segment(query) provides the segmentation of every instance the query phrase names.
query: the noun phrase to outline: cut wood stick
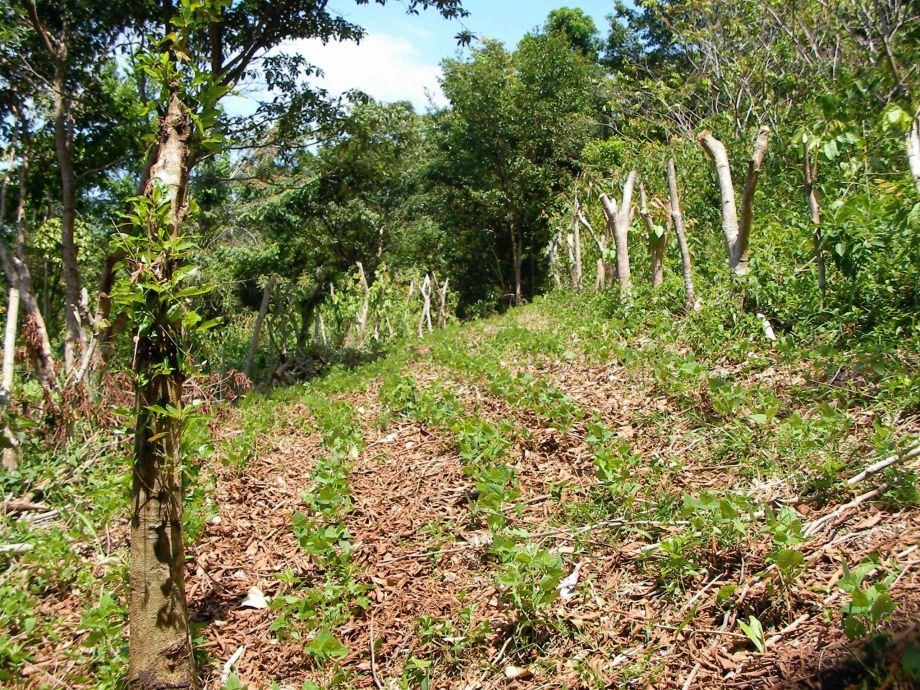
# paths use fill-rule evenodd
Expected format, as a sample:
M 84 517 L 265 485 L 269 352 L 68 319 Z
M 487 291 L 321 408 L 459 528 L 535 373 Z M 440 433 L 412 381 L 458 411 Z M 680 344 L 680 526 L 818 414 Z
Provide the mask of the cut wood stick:
M 384 690 L 384 687 L 378 676 L 377 669 L 375 646 L 374 625 L 374 620 L 371 618 L 369 630 L 370 656 L 372 679 L 377 690 Z
M 0 502 L 0 513 L 7 514 L 21 512 L 37 512 L 48 511 L 49 507 L 43 504 L 24 501 L 10 500 L 12 501 L 4 501 Z
M 237 664 L 238 664 L 246 650 L 245 644 L 244 645 L 237 648 L 237 649 L 224 665 L 222 671 L 220 679 L 222 686 L 226 685 Z
M 46 512 L 38 513 L 30 513 L 21 517 L 20 521 L 30 522 L 34 523 L 46 521 L 54 518 L 59 515 L 59 510 L 53 509 Z
M 19 555 L 27 553 L 33 550 L 34 546 L 32 544 L 22 543 L 17 543 L 15 544 L 0 545 L 0 553 L 9 553 L 15 555 Z
M 821 530 L 827 525 L 842 516 L 850 510 L 857 507 L 863 503 L 885 493 L 890 487 L 887 485 L 882 485 L 873 490 L 859 496 L 848 503 L 841 506 L 831 513 L 816 520 L 809 525 L 805 531 L 805 536 L 812 536 Z
M 19 290 L 10 287 L 4 346 L 4 354 L 2 376 L 2 382 L 0 382 L 0 406 L 4 407 L 9 404 L 13 383 L 15 356 L 15 346 L 20 296 Z
M 729 637 L 739 639 L 748 639 L 746 635 L 732 631 L 713 629 L 692 628 L 685 626 L 684 627 L 655 622 L 646 618 L 635 616 L 626 612 L 615 609 L 610 609 L 611 612 L 629 621 L 646 624 L 652 627 L 671 631 L 691 634 L 696 635 L 709 635 Z
M 889 457 L 870 466 L 858 474 L 848 480 L 848 485 L 852 486 L 863 481 L 868 477 L 878 473 L 894 465 L 911 460 L 920 456 L 920 445 L 917 445 L 900 454 Z
M 697 676 L 702 667 L 700 663 L 697 663 L 690 672 L 687 677 L 682 687 L 682 690 L 689 690 Z
M 765 647 L 769 647 L 774 645 L 783 639 L 783 637 L 795 631 L 812 618 L 810 614 L 803 614 L 789 625 L 770 637 L 765 642 Z

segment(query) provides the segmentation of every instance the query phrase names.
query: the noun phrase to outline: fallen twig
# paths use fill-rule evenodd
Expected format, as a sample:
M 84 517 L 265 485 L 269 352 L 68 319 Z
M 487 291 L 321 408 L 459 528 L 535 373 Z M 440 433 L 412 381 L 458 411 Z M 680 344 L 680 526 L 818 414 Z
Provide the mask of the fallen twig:
M 682 687 L 682 690 L 689 690 L 692 684 L 695 679 L 701 668 L 701 664 L 697 663 L 690 672 L 687 677 Z
M 245 645 L 239 647 L 227 661 L 224 665 L 222 671 L 220 678 L 221 686 L 225 686 L 227 683 L 231 674 L 232 674 L 235 667 L 239 662 L 246 650 Z
M 848 480 L 847 485 L 852 486 L 863 481 L 868 477 L 878 473 L 892 466 L 915 458 L 920 457 L 920 445 L 916 445 L 902 453 L 891 456 L 870 466 Z
M 372 679 L 376 688 L 379 690 L 384 690 L 384 687 L 379 678 L 377 673 L 377 669 L 375 649 L 374 628 L 374 620 L 371 618 L 369 629 L 370 653 L 371 671 Z
M 49 510 L 48 506 L 42 504 L 25 501 L 11 500 L 13 501 L 4 501 L 0 502 L 0 513 L 6 514 L 17 513 L 46 511 Z
M 873 490 L 859 496 L 848 503 L 839 507 L 833 512 L 814 521 L 808 526 L 804 532 L 806 536 L 812 536 L 821 530 L 827 525 L 840 517 L 850 510 L 857 507 L 863 503 L 884 494 L 890 487 L 887 485 L 882 485 Z

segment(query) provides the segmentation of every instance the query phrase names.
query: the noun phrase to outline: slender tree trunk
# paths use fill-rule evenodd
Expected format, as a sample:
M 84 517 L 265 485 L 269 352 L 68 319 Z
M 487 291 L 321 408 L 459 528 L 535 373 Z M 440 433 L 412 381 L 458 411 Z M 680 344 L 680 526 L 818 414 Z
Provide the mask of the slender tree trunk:
M 17 145 L 18 145 L 16 134 L 14 133 L 7 152 L 7 157 L 6 166 L 3 171 L 2 180 L 0 183 L 0 228 L 5 224 L 7 204 L 7 192 L 9 184 L 10 172 L 12 169 L 15 161 Z
M 565 238 L 565 244 L 567 252 L 569 281 L 569 286 L 574 290 L 576 286 L 575 257 L 574 251 L 575 243 L 575 239 L 573 233 L 566 233 Z
M 648 238 L 651 263 L 651 278 L 653 287 L 657 289 L 662 286 L 664 279 L 664 257 L 668 238 L 665 232 L 660 237 L 656 234 L 655 225 L 648 207 L 647 197 L 644 184 L 640 183 L 640 214 L 644 220 Z
M 9 296 L 4 345 L 2 380 L 0 384 L 0 409 L 6 408 L 10 402 L 13 384 L 15 357 L 15 344 L 18 325 L 19 297 L 19 292 L 14 286 L 9 289 Z M 3 447 L 2 458 L 3 468 L 8 471 L 14 471 L 19 465 L 19 444 L 18 440 L 7 425 L 4 429 L 2 443 Z
M 748 170 L 742 200 L 741 218 L 738 236 L 734 254 L 735 270 L 740 275 L 746 274 L 748 269 L 750 235 L 752 228 L 754 197 L 763 161 L 769 144 L 770 130 L 769 126 L 762 126 L 758 132 L 753 153 L 748 165 Z
M 33 288 L 30 271 L 22 253 L 25 242 L 26 214 L 26 205 L 28 197 L 28 182 L 30 159 L 28 148 L 29 138 L 26 122 L 22 120 L 23 134 L 22 138 L 23 150 L 20 162 L 19 179 L 19 199 L 16 212 L 15 231 L 16 245 L 13 251 L 8 251 L 5 243 L 0 239 L 0 260 L 10 286 L 18 288 L 24 314 L 23 335 L 36 377 L 44 392 L 46 400 L 53 410 L 54 404 L 53 395 L 58 389 L 55 371 L 55 361 L 44 319 Z
M 315 344 L 321 347 L 325 347 L 327 342 L 326 334 L 320 306 L 316 311 L 314 322 L 314 333 L 313 335 Z
M 314 315 L 325 294 L 325 289 L 330 273 L 326 268 L 321 268 L 316 271 L 315 277 L 317 282 L 305 298 L 300 302 L 300 327 L 295 348 L 298 355 L 303 358 L 306 354 L 306 347 L 310 334 L 310 327 L 314 319 Z
M 178 414 L 162 414 L 159 409 L 180 410 L 183 379 L 178 341 L 182 338 L 170 316 L 168 303 L 160 305 L 153 327 L 138 339 L 135 367 L 138 378 L 136 393 L 135 459 L 133 477 L 133 514 L 131 519 L 129 685 L 132 690 L 161 690 L 198 687 L 189 629 L 184 579 L 185 569 L 182 517 L 183 511 L 182 473 L 180 452 L 182 420 Z M 165 189 L 169 200 L 168 220 L 174 237 L 179 235 L 186 214 L 190 158 L 189 148 L 194 126 L 180 97 L 178 84 L 172 84 L 166 112 L 159 118 L 157 158 L 152 166 L 148 196 L 157 184 Z M 176 269 L 173 261 L 167 261 L 157 268 L 167 277 Z
M 65 301 L 64 306 L 66 327 L 64 357 L 64 373 L 69 376 L 83 348 L 84 338 L 81 315 L 81 292 L 77 251 L 75 239 L 76 203 L 76 190 L 72 135 L 71 106 L 65 79 L 66 61 L 66 52 L 56 58 L 54 88 L 55 149 L 62 185 L 62 213 L 61 240 L 63 271 L 65 287 Z
M 720 190 L 722 205 L 722 230 L 730 263 L 734 254 L 734 248 L 737 242 L 739 227 L 738 216 L 730 166 L 726 150 L 723 143 L 711 135 L 711 131 L 705 130 L 698 137 L 699 142 L 709 155 L 713 162 Z M 733 262 L 730 268 L 735 269 Z
M 364 346 L 366 334 L 367 321 L 369 314 L 371 296 L 371 292 L 362 263 L 357 261 L 357 267 L 360 281 L 364 294 L 364 298 L 361 309 L 358 315 L 358 337 L 357 339 L 359 348 Z
M 259 312 L 255 324 L 251 342 L 247 357 L 244 373 L 247 378 L 251 376 L 253 365 L 258 349 L 262 326 L 267 315 L 276 279 L 273 274 L 268 280 L 265 286 Z
M 551 240 L 548 246 L 548 256 L 550 272 L 557 290 L 562 290 L 562 281 L 560 276 L 559 255 L 559 250 L 561 239 L 561 231 L 557 231 L 557 237 Z
M 693 282 L 691 258 L 684 227 L 678 190 L 674 159 L 669 159 L 667 169 L 667 173 L 669 192 L 669 198 L 671 215 L 678 241 L 681 255 L 685 298 L 684 303 L 685 309 L 688 313 L 695 308 L 697 303 Z
M 580 211 L 577 198 L 575 201 L 575 217 L 573 221 L 574 252 L 575 270 L 575 288 L 579 293 L 582 289 L 583 279 L 583 268 L 580 226 L 577 217 Z
M 803 143 L 802 149 L 803 159 L 803 185 L 809 209 L 809 214 L 813 227 L 813 248 L 817 272 L 817 279 L 819 290 L 823 294 L 826 289 L 826 268 L 822 249 L 821 210 L 815 187 L 817 173 L 818 159 L 816 155 L 813 165 L 807 144 Z
M 421 287 L 420 291 L 423 302 L 422 310 L 420 316 L 417 329 L 418 337 L 423 337 L 426 325 L 429 332 L 432 330 L 431 315 L 431 279 L 429 275 L 426 275 Z
M 520 230 L 516 224 L 512 227 L 512 244 L 514 283 L 514 306 L 520 306 L 522 303 L 522 279 L 523 243 L 520 236 Z
M 2 376 L 2 382 L 0 382 L 0 408 L 8 405 L 10 400 L 13 382 L 15 358 L 15 344 L 18 325 L 18 316 L 20 300 L 19 290 L 13 287 L 9 291 L 9 295 L 4 345 L 4 354 Z
M 920 110 L 915 115 L 906 135 L 906 145 L 909 165 L 915 188 L 920 194 Z
M 439 303 L 437 319 L 437 328 L 444 328 L 446 324 L 446 307 L 449 282 L 449 276 L 445 281 L 439 292 Z

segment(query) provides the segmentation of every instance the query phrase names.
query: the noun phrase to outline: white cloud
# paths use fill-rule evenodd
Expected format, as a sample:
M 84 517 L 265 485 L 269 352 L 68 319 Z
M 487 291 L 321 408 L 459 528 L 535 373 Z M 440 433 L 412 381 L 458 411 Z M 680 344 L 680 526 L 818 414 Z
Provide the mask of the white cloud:
M 426 63 L 417 47 L 408 39 L 383 33 L 370 33 L 358 44 L 350 41 L 324 44 L 318 39 L 292 41 L 281 46 L 280 52 L 302 54 L 310 63 L 323 70 L 323 77 L 315 81 L 336 96 L 353 89 L 363 91 L 378 100 L 389 102 L 404 100 L 411 101 L 418 111 L 425 111 L 429 103 L 429 93 L 436 106 L 446 105 L 446 100 L 437 81 L 442 71 L 438 65 Z

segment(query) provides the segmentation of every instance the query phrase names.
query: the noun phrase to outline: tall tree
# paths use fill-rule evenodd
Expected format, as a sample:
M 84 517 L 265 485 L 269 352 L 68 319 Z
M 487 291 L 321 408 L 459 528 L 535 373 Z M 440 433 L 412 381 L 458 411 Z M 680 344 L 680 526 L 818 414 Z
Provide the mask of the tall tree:
M 268 54 L 285 40 L 317 37 L 326 40 L 359 39 L 363 30 L 332 13 L 324 0 L 231 2 L 227 0 L 182 0 L 181 5 L 164 4 L 160 33 L 151 37 L 152 50 L 139 64 L 157 90 L 158 116 L 155 137 L 123 237 L 120 255 L 131 268 L 122 286 L 122 301 L 136 325 L 136 411 L 132 525 L 131 529 L 130 686 L 142 690 L 197 686 L 185 605 L 181 475 L 182 383 L 188 370 L 185 346 L 190 330 L 200 327 L 197 314 L 186 309 L 186 300 L 202 290 L 184 285 L 193 272 L 188 262 L 189 241 L 184 237 L 186 220 L 194 205 L 189 196 L 189 175 L 205 153 L 220 149 L 222 138 L 214 132 L 220 117 L 219 101 L 252 69 L 254 59 L 263 58 L 270 86 L 292 87 L 306 66 L 302 58 Z M 262 111 L 277 116 L 285 108 L 288 116 L 277 121 L 273 132 L 283 135 L 314 120 L 317 96 L 309 87 L 289 92 L 286 101 L 270 101 Z M 407 10 L 435 7 L 447 18 L 464 13 L 458 0 L 410 0 Z
M 550 12 L 544 26 L 544 33 L 551 33 L 557 32 L 566 37 L 571 47 L 579 51 L 587 58 L 593 61 L 598 60 L 601 43 L 597 26 L 592 18 L 579 8 L 563 7 Z
M 443 224 L 453 230 L 452 251 L 477 265 L 475 286 L 466 281 L 458 288 L 483 300 L 489 285 L 497 286 L 515 305 L 539 286 L 535 279 L 547 275 L 542 262 L 542 250 L 548 243 L 550 232 L 544 211 L 553 197 L 571 184 L 581 150 L 593 129 L 591 116 L 596 103 L 598 82 L 595 65 L 571 45 L 566 35 L 555 33 L 526 36 L 512 55 L 499 43 L 487 41 L 466 60 L 449 60 L 444 63 L 443 89 L 451 103 L 451 110 L 440 117 L 438 132 L 441 155 L 434 168 L 435 179 L 441 186 Z M 490 280 L 483 270 L 482 255 L 494 257 L 494 277 Z

